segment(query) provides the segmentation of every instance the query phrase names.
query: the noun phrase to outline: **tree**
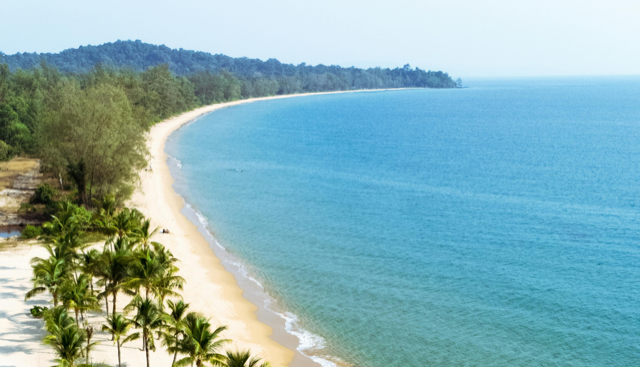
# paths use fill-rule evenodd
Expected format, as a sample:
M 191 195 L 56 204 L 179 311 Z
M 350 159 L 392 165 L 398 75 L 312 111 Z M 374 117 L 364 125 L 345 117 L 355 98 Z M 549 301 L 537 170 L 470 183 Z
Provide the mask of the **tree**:
M 151 237 L 158 232 L 158 227 L 152 230 L 151 231 L 151 227 L 150 220 L 147 219 L 142 222 L 140 226 L 134 229 L 132 234 L 135 240 L 135 244 L 141 244 L 144 250 L 148 249 L 151 242 Z
M 220 364 L 225 361 L 225 356 L 220 353 L 222 346 L 231 341 L 228 339 L 221 339 L 220 335 L 227 327 L 222 325 L 212 332 L 210 329 L 211 325 L 209 320 L 193 312 L 188 314 L 184 322 L 184 331 L 185 337 L 179 344 L 180 353 L 188 356 L 174 363 L 175 367 L 180 367 L 194 364 L 198 367 L 202 367 L 204 363 Z
M 100 309 L 98 304 L 98 300 L 91 290 L 89 284 L 88 276 L 82 273 L 79 277 L 67 280 L 62 287 L 62 298 L 65 306 L 75 311 L 76 325 L 80 326 L 78 318 L 79 313 L 84 321 L 84 312 L 94 310 L 99 311 Z
M 50 258 L 45 260 L 38 259 L 36 264 L 33 265 L 34 278 L 32 280 L 34 288 L 25 294 L 25 300 L 29 299 L 38 294 L 48 291 L 53 296 L 54 307 L 58 305 L 59 288 L 67 276 L 65 259 Z
M 149 358 L 149 350 L 155 350 L 155 341 L 153 332 L 163 327 L 165 318 L 164 315 L 156 303 L 147 298 L 142 299 L 138 294 L 125 309 L 127 312 L 135 310 L 135 314 L 132 321 L 135 327 L 141 329 L 141 334 L 147 362 L 147 367 L 150 367 Z
M 167 325 L 166 331 L 162 333 L 163 337 L 163 345 L 167 347 L 167 351 L 174 354 L 172 363 L 172 367 L 175 364 L 178 352 L 180 351 L 180 342 L 184 339 L 185 335 L 183 330 L 185 326 L 184 323 L 184 317 L 189 306 L 182 301 L 175 303 L 168 299 L 167 304 L 170 311 L 167 315 L 166 321 Z
M 157 260 L 153 251 L 149 249 L 145 251 L 143 250 L 135 252 L 135 260 L 132 264 L 130 275 L 125 287 L 138 293 L 143 287 L 145 290 L 145 297 L 148 297 L 150 292 L 154 292 L 156 281 L 163 271 L 164 270 L 161 263 Z
M 51 346 L 52 346 L 59 359 L 57 361 L 60 363 L 67 363 L 68 366 L 73 367 L 75 366 L 75 361 L 82 356 L 83 346 L 86 340 L 85 334 L 73 323 L 69 326 L 60 328 L 44 338 L 44 343 Z
M 225 360 L 224 361 L 224 367 L 269 367 L 271 363 L 267 362 L 263 362 L 262 364 L 259 364 L 262 359 L 258 357 L 251 357 L 251 354 L 249 350 L 244 351 L 238 351 L 234 352 L 230 351 L 227 351 Z
M 91 88 L 83 89 L 75 82 L 65 82 L 60 90 L 61 98 L 59 106 L 48 114 L 48 118 L 44 121 L 38 137 L 44 169 L 53 173 L 66 171 L 76 184 L 80 197 L 85 205 L 90 205 L 94 194 L 102 195 L 111 192 L 131 192 L 132 184 L 137 178 L 137 172 L 146 166 L 147 150 L 144 137 L 144 129 L 134 121 L 130 104 L 123 90 L 111 85 L 102 84 Z
M 139 334 L 135 333 L 130 335 L 127 335 L 130 329 L 133 325 L 133 323 L 125 318 L 120 314 L 114 314 L 106 319 L 106 324 L 102 324 L 102 330 L 110 333 L 113 337 L 114 342 L 117 346 L 118 358 L 118 363 L 119 367 L 121 367 L 121 346 L 130 341 L 135 340 L 139 338 Z
M 462 81 L 459 77 L 456 81 L 456 86 L 457 88 L 461 88 L 463 87 L 462 82 Z
M 112 244 L 113 250 L 106 249 L 102 255 L 98 275 L 101 278 L 98 284 L 106 288 L 99 296 L 100 298 L 104 297 L 107 304 L 107 314 L 108 312 L 108 306 L 107 295 L 112 294 L 113 310 L 112 314 L 116 314 L 117 295 L 123 288 L 124 283 L 128 280 L 130 265 L 133 260 L 131 251 L 129 245 L 129 241 L 126 237 L 118 238 Z

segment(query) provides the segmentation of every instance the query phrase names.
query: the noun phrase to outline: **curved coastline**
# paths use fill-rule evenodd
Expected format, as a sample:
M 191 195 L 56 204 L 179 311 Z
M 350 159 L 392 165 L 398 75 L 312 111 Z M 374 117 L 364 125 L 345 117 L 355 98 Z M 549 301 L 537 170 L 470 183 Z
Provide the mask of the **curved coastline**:
M 232 348 L 249 349 L 271 362 L 273 366 L 319 366 L 319 362 L 301 354 L 298 350 L 298 338 L 284 330 L 276 330 L 268 324 L 285 324 L 284 320 L 275 321 L 265 314 L 267 307 L 259 307 L 260 300 L 249 284 L 239 284 L 243 281 L 226 268 L 223 259 L 215 254 L 211 241 L 204 225 L 197 219 L 197 214 L 173 188 L 174 180 L 168 162 L 169 156 L 165 151 L 165 144 L 170 135 L 176 130 L 203 115 L 221 108 L 257 101 L 325 94 L 377 91 L 382 90 L 359 90 L 291 95 L 257 98 L 205 106 L 164 121 L 153 126 L 148 134 L 147 143 L 150 155 L 150 169 L 140 172 L 140 185 L 131 199 L 131 204 L 138 208 L 151 219 L 154 225 L 172 230 L 170 235 L 157 234 L 157 239 L 166 245 L 182 261 L 181 274 L 187 281 L 183 293 L 186 299 L 191 300 L 191 309 L 212 318 L 212 323 L 229 326 L 224 337 L 234 340 Z M 278 313 L 272 312 L 277 317 L 282 317 Z

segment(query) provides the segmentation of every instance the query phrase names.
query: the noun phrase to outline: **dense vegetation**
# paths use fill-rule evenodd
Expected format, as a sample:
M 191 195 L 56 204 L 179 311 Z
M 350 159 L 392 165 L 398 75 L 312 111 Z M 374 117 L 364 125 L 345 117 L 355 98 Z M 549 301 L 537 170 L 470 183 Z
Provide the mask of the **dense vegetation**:
M 148 165 L 144 134 L 152 124 L 198 106 L 247 98 L 307 92 L 398 87 L 455 87 L 456 83 L 445 73 L 412 69 L 408 66 L 394 69 L 367 69 L 282 64 L 273 59 L 266 61 L 171 49 L 138 42 L 119 42 L 64 51 L 58 54 L 32 54 L 0 55 L 0 161 L 21 154 L 41 158 L 43 172 L 59 181 L 63 190 L 71 185 L 76 189 L 78 202 L 91 207 L 93 198 L 115 193 L 119 200 L 127 198 L 131 192 L 139 170 Z
M 65 73 L 87 73 L 98 63 L 119 68 L 126 67 L 140 72 L 161 64 L 167 64 L 174 73 L 181 76 L 203 73 L 216 74 L 224 70 L 233 73 L 239 80 L 266 79 L 279 82 L 276 91 L 282 94 L 334 90 L 411 87 L 452 88 L 456 85 L 446 73 L 411 69 L 407 64 L 403 68 L 389 69 L 376 68 L 364 69 L 322 65 L 312 66 L 303 63 L 298 65 L 284 64 L 275 59 L 264 61 L 246 58 L 234 58 L 224 55 L 178 49 L 171 49 L 163 45 L 158 46 L 135 41 L 118 41 L 97 46 L 89 46 L 66 50 L 57 54 L 19 53 L 12 55 L 0 55 L 0 63 L 7 63 L 11 70 L 29 69 L 39 65 L 42 59 Z
M 56 362 L 59 367 L 91 366 L 91 350 L 96 345 L 94 332 L 98 330 L 111 334 L 118 360 L 118 366 L 122 366 L 121 346 L 138 339 L 146 356 L 146 366 L 150 367 L 149 353 L 162 346 L 171 357 L 173 366 L 267 367 L 269 363 L 262 363 L 248 351 L 222 350 L 231 341 L 220 337 L 226 326 L 214 327 L 208 318 L 195 312 L 189 312 L 189 303 L 184 302 L 179 292 L 184 284 L 184 279 L 178 275 L 178 259 L 160 243 L 150 240 L 156 231 L 138 210 L 125 208 L 118 210 L 114 196 L 108 195 L 95 204 L 96 209 L 91 212 L 70 202 L 62 201 L 49 203 L 58 209 L 50 222 L 43 224 L 42 246 L 48 251 L 48 258 L 33 258 L 33 289 L 26 294 L 25 300 L 45 292 L 51 296 L 52 308 L 35 306 L 31 310 L 32 316 L 44 319 L 47 335 L 43 342 L 50 346 L 57 357 Z M 91 246 L 88 242 L 91 232 L 109 236 L 103 246 Z M 96 315 L 104 311 L 104 322 L 89 322 L 89 314 Z M 128 302 L 124 308 L 118 295 L 128 295 Z M 118 306 L 124 311 L 118 313 Z

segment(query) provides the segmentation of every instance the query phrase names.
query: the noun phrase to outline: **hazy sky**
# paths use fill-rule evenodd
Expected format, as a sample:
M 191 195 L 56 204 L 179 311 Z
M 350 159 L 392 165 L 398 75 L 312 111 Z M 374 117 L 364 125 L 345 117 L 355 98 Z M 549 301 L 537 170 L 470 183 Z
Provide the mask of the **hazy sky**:
M 0 50 L 6 54 L 21 52 L 58 52 L 64 49 L 129 39 L 181 48 L 263 59 L 276 58 L 285 63 L 332 64 L 362 67 L 376 66 L 393 67 L 407 63 L 426 69 L 446 71 L 456 77 L 557 75 L 585 75 L 640 74 L 640 0 L 523 0 L 445 0 L 437 1 L 425 0 L 363 1 L 341 0 L 274 1 L 200 0 L 165 1 L 104 0 L 100 1 L 0 0 Z

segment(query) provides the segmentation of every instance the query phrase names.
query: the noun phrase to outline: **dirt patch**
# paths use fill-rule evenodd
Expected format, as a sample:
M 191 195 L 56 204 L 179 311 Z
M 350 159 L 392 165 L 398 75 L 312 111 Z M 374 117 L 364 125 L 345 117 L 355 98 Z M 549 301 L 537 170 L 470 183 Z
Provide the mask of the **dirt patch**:
M 28 158 L 15 158 L 6 162 L 0 162 L 0 191 L 9 188 L 14 188 L 17 179 L 19 187 L 20 186 L 24 186 L 26 182 L 19 182 L 21 181 L 25 181 L 23 177 L 22 180 L 18 180 L 22 176 L 34 171 L 37 173 L 39 169 L 39 160 Z M 34 185 L 33 189 L 35 189 Z
M 39 160 L 26 158 L 16 158 L 6 162 L 0 162 L 0 226 L 20 225 L 40 222 L 35 218 L 31 218 L 19 215 L 19 211 L 21 204 L 28 202 L 37 186 L 42 180 L 42 176 L 39 172 L 40 165 Z

